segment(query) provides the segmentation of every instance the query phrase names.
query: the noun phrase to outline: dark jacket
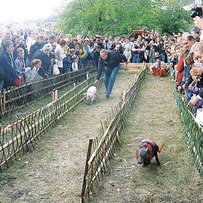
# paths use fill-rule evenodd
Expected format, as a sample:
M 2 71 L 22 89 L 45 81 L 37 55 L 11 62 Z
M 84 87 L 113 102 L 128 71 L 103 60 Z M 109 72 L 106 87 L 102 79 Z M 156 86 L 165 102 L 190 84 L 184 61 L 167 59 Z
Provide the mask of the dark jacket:
M 63 66 L 64 72 L 71 71 L 72 71 L 72 67 L 73 59 L 71 55 L 67 55 L 63 60 Z
M 114 51 L 110 51 L 109 53 L 108 51 L 108 56 L 106 60 L 103 60 L 101 57 L 99 58 L 98 67 L 97 80 L 99 80 L 105 67 L 107 67 L 107 72 L 108 72 L 114 68 L 120 65 L 120 62 L 125 61 L 123 62 L 127 62 L 127 61 L 126 57 L 118 52 Z
M 3 69 L 4 75 L 4 81 L 13 81 L 17 78 L 18 78 L 19 73 L 18 72 L 15 66 L 14 60 L 10 57 L 8 52 L 4 52 L 2 53 L 1 62 L 1 68 Z
M 29 55 L 29 59 L 31 60 L 35 52 L 40 49 L 44 46 L 44 43 L 35 42 L 32 46 L 31 44 Z
M 40 59 L 42 62 L 42 66 L 39 70 L 38 72 L 41 76 L 45 78 L 46 76 L 46 72 L 47 74 L 50 70 L 52 64 L 51 60 L 47 54 L 46 54 L 41 50 L 37 50 L 34 54 L 31 61 L 34 59 Z
M 200 87 L 199 91 L 199 95 L 203 100 L 203 73 L 202 73 L 200 81 L 198 81 L 197 86 L 199 89 Z
M 97 69 L 99 60 L 100 56 L 100 53 L 98 51 L 94 50 L 92 53 L 93 63 L 94 61 L 94 65 Z

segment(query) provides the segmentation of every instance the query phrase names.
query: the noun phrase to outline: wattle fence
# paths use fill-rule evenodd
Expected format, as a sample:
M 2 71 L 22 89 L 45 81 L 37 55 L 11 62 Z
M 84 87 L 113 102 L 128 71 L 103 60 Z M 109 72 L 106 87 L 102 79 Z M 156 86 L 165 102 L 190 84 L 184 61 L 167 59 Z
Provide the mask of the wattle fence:
M 184 131 L 188 147 L 194 155 L 195 159 L 195 163 L 201 175 L 203 175 L 203 126 L 198 125 L 196 121 L 194 116 L 183 101 L 180 94 L 176 92 L 175 95 L 177 102 L 178 107 L 180 114 L 184 127 Z
M 55 100 L 42 108 L 13 123 L 5 127 L 0 127 L 0 168 L 2 171 L 4 167 L 7 166 L 12 159 L 16 154 L 20 152 L 24 149 L 28 149 L 34 146 L 34 142 L 42 133 L 55 125 L 59 119 L 76 106 L 84 99 L 84 94 L 95 79 L 94 75 L 69 91 L 59 98 L 55 98 Z
M 81 102 L 84 98 L 83 94 L 87 91 L 88 87 L 92 84 L 95 79 L 95 75 L 76 86 L 59 98 L 56 97 L 55 100 L 44 107 L 11 124 L 4 127 L 0 127 L 0 170 L 3 170 L 18 153 L 34 146 L 35 142 L 44 131 L 46 131 L 55 126 L 61 117 L 70 111 Z M 123 92 L 123 95 L 118 105 L 112 109 L 105 121 L 101 121 L 101 128 L 98 137 L 89 140 L 88 150 L 86 159 L 86 163 L 82 187 L 81 198 L 81 202 L 83 203 L 90 199 L 94 191 L 94 186 L 99 182 L 106 170 L 108 162 L 114 155 L 116 143 L 119 142 L 119 137 L 125 124 L 125 119 L 130 110 L 133 103 L 138 93 L 140 85 L 145 78 L 146 70 L 146 66 L 144 65 L 143 70 L 137 75 L 135 75 L 135 80 L 128 90 Z M 195 122 L 194 116 L 188 109 L 186 105 L 182 102 L 181 95 L 177 93 L 175 95 L 182 120 L 184 125 L 184 129 L 188 146 L 195 156 L 195 163 L 201 175 L 203 173 L 203 127 L 199 125 Z M 56 88 L 57 86 L 52 87 L 47 80 L 47 88 L 50 87 L 49 92 Z M 61 84 L 59 80 L 59 87 L 67 85 L 67 81 Z M 85 72 L 82 72 L 81 78 L 86 76 Z M 75 83 L 69 77 L 70 84 Z M 43 92 L 47 94 L 48 88 L 47 90 Z M 35 93 L 38 94 L 37 90 Z
M 119 141 L 119 136 L 124 126 L 126 116 L 129 112 L 132 105 L 137 95 L 140 86 L 145 77 L 146 71 L 146 66 L 144 66 L 142 71 L 136 77 L 135 75 L 135 80 L 131 86 L 127 91 L 123 93 L 123 96 L 120 101 L 117 107 L 113 108 L 106 121 L 102 122 L 101 123 L 100 135 L 98 137 L 89 140 L 88 150 L 86 159 L 86 163 L 83 181 L 82 187 L 81 198 L 82 203 L 86 202 L 86 200 L 90 199 L 91 194 L 93 194 L 94 186 L 100 179 L 105 172 L 106 171 L 107 163 L 114 155 L 115 147 L 116 142 Z
M 61 75 L 56 76 L 48 79 L 38 81 L 31 83 L 29 83 L 19 87 L 10 87 L 12 88 L 3 90 L 0 94 L 0 115 L 1 117 L 5 114 L 13 112 L 13 111 L 23 107 L 26 104 L 34 100 L 51 93 L 51 91 L 55 89 L 59 89 L 77 82 L 85 81 L 87 72 L 92 73 L 96 71 L 94 68 L 89 68 L 87 69 L 81 69 L 75 72 L 66 73 Z

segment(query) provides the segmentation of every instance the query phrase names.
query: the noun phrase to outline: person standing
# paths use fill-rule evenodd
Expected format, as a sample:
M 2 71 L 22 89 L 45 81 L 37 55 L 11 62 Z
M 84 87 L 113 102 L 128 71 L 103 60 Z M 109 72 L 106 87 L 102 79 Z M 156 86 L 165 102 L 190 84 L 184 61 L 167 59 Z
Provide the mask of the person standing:
M 32 62 L 35 59 L 40 59 L 42 63 L 42 67 L 40 68 L 38 72 L 43 78 L 47 78 L 51 75 L 53 64 L 52 58 L 51 60 L 50 58 L 50 54 L 52 50 L 52 47 L 50 43 L 48 43 L 44 45 L 42 49 L 36 51 L 33 56 L 32 58 Z
M 104 80 L 105 84 L 106 92 L 105 91 L 106 98 L 109 98 L 112 91 L 116 76 L 120 68 L 120 62 L 122 61 L 127 62 L 127 61 L 126 57 L 118 52 L 114 51 L 108 52 L 107 50 L 103 49 L 100 52 L 100 56 L 98 64 L 98 70 L 96 79 L 94 83 L 96 85 L 98 84 L 100 77 L 101 79 L 102 72 L 104 72 Z
M 7 40 L 3 42 L 3 51 L 1 59 L 1 64 L 5 75 L 3 80 L 4 82 L 3 87 L 6 88 L 12 86 L 17 86 L 21 85 L 18 83 L 17 85 L 16 80 L 17 78 L 19 82 L 20 81 L 22 80 L 21 76 L 19 76 L 19 72 L 18 72 L 16 67 L 15 66 L 14 60 L 13 56 L 14 46 L 13 42 L 11 40 Z

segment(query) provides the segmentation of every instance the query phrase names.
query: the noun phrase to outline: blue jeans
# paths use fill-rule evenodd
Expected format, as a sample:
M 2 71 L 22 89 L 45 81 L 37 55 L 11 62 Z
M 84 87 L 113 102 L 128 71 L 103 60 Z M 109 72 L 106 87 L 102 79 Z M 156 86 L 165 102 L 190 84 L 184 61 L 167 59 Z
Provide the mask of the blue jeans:
M 133 54 L 132 57 L 132 63 L 141 63 L 141 59 L 139 55 L 140 54 Z
M 192 94 L 186 90 L 186 99 L 188 104 L 191 99 L 192 97 Z
M 112 69 L 107 69 L 107 67 L 105 67 L 105 71 L 103 72 L 105 72 L 104 76 L 104 80 L 106 89 L 106 95 L 110 96 L 109 95 L 111 94 L 113 87 L 116 77 L 117 74 L 120 68 L 120 64 Z
M 161 58 L 161 62 L 162 61 L 165 63 L 167 63 L 167 56 L 164 54 L 160 54 Z

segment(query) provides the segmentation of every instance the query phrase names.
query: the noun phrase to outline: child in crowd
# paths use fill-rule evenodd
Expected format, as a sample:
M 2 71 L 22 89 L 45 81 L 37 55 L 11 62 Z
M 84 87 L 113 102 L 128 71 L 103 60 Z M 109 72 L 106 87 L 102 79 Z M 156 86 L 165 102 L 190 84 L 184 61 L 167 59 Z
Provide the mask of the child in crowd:
M 67 51 L 65 58 L 64 56 L 63 63 L 63 73 L 72 72 L 73 71 L 72 68 L 73 58 L 73 54 L 75 54 L 75 49 L 70 49 L 68 50 Z
M 78 71 L 78 65 L 79 61 L 80 51 L 78 50 L 76 51 L 75 49 L 71 49 L 70 52 L 70 53 L 72 57 L 72 61 L 73 59 L 72 64 L 72 71 Z
M 18 48 L 17 49 L 17 56 L 14 62 L 15 64 L 15 66 L 18 72 L 21 77 L 21 78 L 22 79 L 18 80 L 19 79 L 15 80 L 16 86 L 19 86 L 24 84 L 26 80 L 25 71 L 25 66 L 24 53 L 24 49 L 20 47 Z
M 31 67 L 27 67 L 25 70 L 25 74 L 26 76 L 27 82 L 32 82 L 42 80 L 43 78 L 42 76 L 38 74 L 39 69 L 41 68 L 42 62 L 40 59 L 34 59 L 31 63 Z
M 24 52 L 23 48 L 19 47 L 17 50 L 17 56 L 14 62 L 18 72 L 21 73 L 25 73 L 25 63 L 24 56 Z

